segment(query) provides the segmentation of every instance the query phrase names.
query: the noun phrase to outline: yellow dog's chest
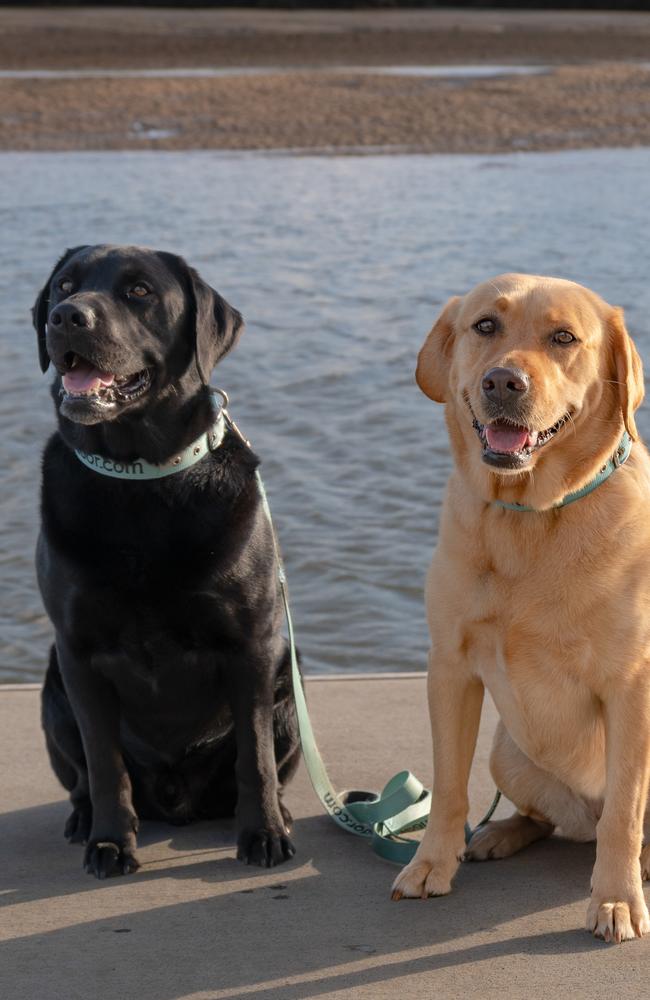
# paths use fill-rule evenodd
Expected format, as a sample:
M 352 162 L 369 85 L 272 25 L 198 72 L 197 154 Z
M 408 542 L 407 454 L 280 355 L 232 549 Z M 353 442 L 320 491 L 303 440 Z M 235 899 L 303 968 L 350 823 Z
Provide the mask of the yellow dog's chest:
M 520 580 L 509 585 L 484 578 L 458 592 L 466 613 L 456 618 L 455 644 L 469 671 L 479 676 L 491 695 L 507 730 L 523 752 L 542 769 L 551 772 L 581 795 L 596 798 L 603 794 L 605 776 L 604 729 L 601 702 L 594 689 L 593 680 L 598 674 L 603 651 L 599 647 L 599 635 L 590 633 L 581 620 L 581 608 L 558 586 L 557 590 L 541 594 Z
M 605 782 L 605 730 L 601 704 L 582 677 L 582 666 L 589 658 L 589 649 L 576 650 L 575 669 L 569 668 L 563 660 L 550 654 L 549 650 L 538 647 L 529 651 L 525 657 L 509 654 L 507 641 L 496 640 L 493 656 L 476 665 L 476 671 L 493 698 L 506 729 L 525 755 L 541 768 L 553 774 L 580 794 L 590 798 L 598 798 L 603 794 Z

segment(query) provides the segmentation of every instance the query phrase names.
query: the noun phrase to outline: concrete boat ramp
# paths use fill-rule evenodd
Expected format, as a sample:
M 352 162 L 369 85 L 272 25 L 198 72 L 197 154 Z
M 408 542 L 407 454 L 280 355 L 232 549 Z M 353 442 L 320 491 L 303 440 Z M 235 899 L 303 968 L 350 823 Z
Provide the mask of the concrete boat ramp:
M 61 833 L 69 807 L 48 766 L 39 723 L 39 695 L 37 685 L 0 687 L 0 757 L 3 763 L 0 827 L 0 996 L 5 1000 L 201 1000 L 337 998 L 552 998 L 650 997 L 650 938 L 618 946 L 602 944 L 582 930 L 595 845 L 576 845 L 554 838 L 505 861 L 462 865 L 450 897 L 391 903 L 388 890 L 397 868 L 373 855 L 367 842 L 338 830 L 322 812 L 303 767 L 286 794 L 295 818 L 296 858 L 272 870 L 247 867 L 235 860 L 232 821 L 177 828 L 144 822 L 140 836 L 141 870 L 133 876 L 98 882 L 81 871 L 82 848 L 67 845 Z M 424 674 L 311 679 L 307 687 L 315 730 L 336 787 L 379 788 L 397 771 L 407 767 L 430 785 L 431 768 Z M 496 714 L 486 705 L 471 789 L 474 821 L 487 806 L 493 794 L 486 763 Z M 501 803 L 499 815 L 508 814 L 508 803 Z

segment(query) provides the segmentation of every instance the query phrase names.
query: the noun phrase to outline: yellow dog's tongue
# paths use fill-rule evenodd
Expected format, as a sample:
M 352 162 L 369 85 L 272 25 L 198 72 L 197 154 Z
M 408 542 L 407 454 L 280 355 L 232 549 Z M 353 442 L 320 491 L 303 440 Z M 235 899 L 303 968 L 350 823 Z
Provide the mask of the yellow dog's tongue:
M 100 388 L 102 385 L 109 386 L 113 383 L 115 378 L 114 374 L 105 372 L 96 368 L 89 362 L 79 359 L 74 368 L 63 375 L 63 385 L 66 391 L 76 394 L 87 393 Z
M 485 426 L 485 433 L 488 445 L 492 451 L 502 453 L 516 453 L 521 451 L 525 447 L 529 440 L 529 432 L 526 428 L 522 428 L 505 424 L 494 424 Z

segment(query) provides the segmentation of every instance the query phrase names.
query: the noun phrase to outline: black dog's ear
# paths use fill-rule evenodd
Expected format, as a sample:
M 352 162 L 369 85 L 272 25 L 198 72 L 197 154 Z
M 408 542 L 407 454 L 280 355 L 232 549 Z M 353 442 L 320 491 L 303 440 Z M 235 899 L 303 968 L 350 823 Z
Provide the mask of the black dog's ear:
M 195 360 L 200 379 L 204 384 L 208 384 L 212 370 L 217 362 L 233 348 L 243 330 L 244 322 L 240 313 L 228 304 L 228 302 L 204 281 L 192 267 L 187 268 L 192 290 L 195 326 Z
M 165 251 L 158 251 L 159 257 L 174 271 L 186 288 L 190 304 L 194 341 L 195 364 L 200 378 L 204 385 L 209 384 L 211 372 L 217 362 L 230 351 L 237 341 L 244 327 L 244 322 L 240 313 L 228 304 L 224 298 L 204 281 L 195 269 L 188 265 L 183 258 Z
M 50 362 L 46 344 L 46 326 L 49 313 L 49 300 L 50 286 L 52 279 L 57 272 L 65 263 L 69 259 L 78 252 L 87 248 L 83 245 L 68 249 L 57 262 L 53 268 L 43 288 L 37 297 L 32 310 L 32 320 L 37 333 L 39 360 L 42 372 L 47 372 Z

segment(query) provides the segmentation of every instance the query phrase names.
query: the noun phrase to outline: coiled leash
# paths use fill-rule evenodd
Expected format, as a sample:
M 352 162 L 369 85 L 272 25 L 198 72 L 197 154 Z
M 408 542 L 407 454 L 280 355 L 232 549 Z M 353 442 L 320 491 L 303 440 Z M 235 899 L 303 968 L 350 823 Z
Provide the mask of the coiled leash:
M 256 478 L 264 512 L 270 525 L 278 574 L 288 631 L 293 687 L 303 757 L 314 790 L 325 810 L 339 827 L 352 834 L 371 839 L 373 850 L 384 859 L 400 864 L 406 864 L 413 858 L 418 846 L 418 841 L 404 836 L 405 833 L 423 829 L 426 825 L 431 803 L 431 792 L 409 771 L 400 772 L 390 779 L 381 793 L 357 790 L 337 792 L 332 785 L 317 745 L 308 712 L 296 648 L 294 628 L 289 602 L 287 581 L 268 499 L 261 475 L 257 469 Z M 228 395 L 219 389 L 224 401 L 222 412 L 228 426 L 250 447 L 250 443 L 228 414 Z M 476 828 L 483 826 L 492 817 L 502 794 L 497 791 L 491 806 Z M 465 823 L 465 842 L 468 843 L 475 830 Z

